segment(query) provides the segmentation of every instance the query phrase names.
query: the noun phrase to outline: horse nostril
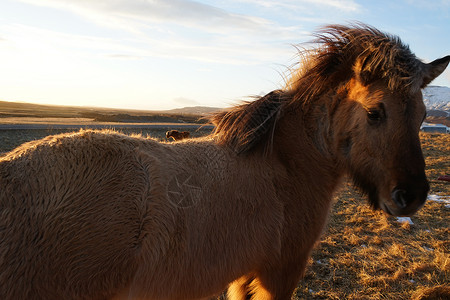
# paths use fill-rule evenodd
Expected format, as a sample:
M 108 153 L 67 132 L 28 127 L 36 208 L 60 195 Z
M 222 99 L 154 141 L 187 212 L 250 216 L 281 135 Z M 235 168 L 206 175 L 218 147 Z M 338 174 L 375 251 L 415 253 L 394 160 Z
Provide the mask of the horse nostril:
M 401 189 L 395 189 L 392 193 L 392 198 L 395 204 L 401 209 L 405 209 L 407 205 L 406 196 L 406 191 Z

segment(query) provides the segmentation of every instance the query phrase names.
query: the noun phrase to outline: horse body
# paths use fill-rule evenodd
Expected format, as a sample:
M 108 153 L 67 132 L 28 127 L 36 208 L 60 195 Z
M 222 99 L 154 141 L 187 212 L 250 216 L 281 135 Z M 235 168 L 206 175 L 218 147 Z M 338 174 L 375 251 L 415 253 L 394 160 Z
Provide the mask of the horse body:
M 171 130 L 166 132 L 166 138 L 169 139 L 171 138 L 176 141 L 182 140 L 190 137 L 190 132 L 186 131 L 181 132 L 177 130 Z
M 2 191 L 2 246 L 1 267 L 0 282 L 5 286 L 14 287 L 0 292 L 3 299 L 24 298 L 61 298 L 100 299 L 110 297 L 122 290 L 133 299 L 195 299 L 221 292 L 230 282 L 242 276 L 262 272 L 273 257 L 287 258 L 282 243 L 294 243 L 297 249 L 311 248 L 317 238 L 293 233 L 287 240 L 283 233 L 287 226 L 285 217 L 286 203 L 278 199 L 290 197 L 291 209 L 299 215 L 289 217 L 296 232 L 311 226 L 310 222 L 325 221 L 325 216 L 313 217 L 312 210 L 323 216 L 329 209 L 302 202 L 302 198 L 311 198 L 306 194 L 299 198 L 289 185 L 297 185 L 313 177 L 306 173 L 287 185 L 292 175 L 256 158 L 237 157 L 232 151 L 222 149 L 207 139 L 191 141 L 172 146 L 141 138 L 132 138 L 109 132 L 84 131 L 77 134 L 55 136 L 40 142 L 34 142 L 2 158 L 0 168 Z M 24 200 L 28 201 L 25 214 L 23 210 Z M 307 257 L 309 250 L 301 254 Z M 15 227 L 9 226 L 13 219 Z M 258 176 L 253 176 L 256 167 Z
M 425 112 L 420 89 L 446 69 L 450 56 L 428 64 L 421 63 L 397 40 L 368 27 L 335 27 L 328 29 L 321 38 L 324 49 L 311 57 L 292 79 L 285 89 L 272 92 L 253 102 L 216 114 L 212 119 L 217 128 L 210 137 L 165 144 L 139 137 L 132 137 L 110 132 L 84 131 L 56 136 L 29 143 L 0 157 L 0 299 L 203 299 L 218 294 L 227 287 L 230 299 L 289 299 L 304 272 L 309 254 L 322 231 L 330 209 L 332 196 L 344 175 L 349 175 L 360 189 L 367 194 L 372 207 L 394 215 L 411 215 L 423 205 L 428 191 L 418 133 Z
M 152 238 L 159 235 L 152 232 L 156 228 L 170 228 L 168 233 L 160 236 L 170 237 L 170 241 L 166 240 L 158 245 L 166 243 L 163 252 L 155 255 L 155 261 L 149 261 L 149 252 L 142 251 L 142 260 L 147 262 L 138 272 L 128 291 L 127 297 L 131 295 L 152 299 L 196 299 L 219 293 L 234 279 L 252 270 L 260 261 L 269 259 L 270 255 L 278 250 L 274 240 L 281 235 L 280 228 L 281 208 L 275 199 L 274 189 L 267 185 L 273 176 L 271 169 L 262 165 L 258 166 L 260 176 L 253 177 L 251 171 L 255 167 L 255 161 L 237 157 L 230 151 L 225 151 L 207 140 L 183 142 L 172 148 L 173 152 L 160 166 L 168 172 L 161 180 L 162 192 L 152 192 L 151 202 L 160 197 L 162 206 L 150 211 L 162 211 L 161 217 L 171 222 L 163 224 L 150 222 L 147 226 L 149 239 L 144 242 L 143 248 L 154 251 L 155 246 Z M 152 182 L 156 182 L 163 172 L 158 169 Z M 250 197 L 255 197 L 254 201 L 246 201 Z M 167 161 L 173 161 L 168 166 Z

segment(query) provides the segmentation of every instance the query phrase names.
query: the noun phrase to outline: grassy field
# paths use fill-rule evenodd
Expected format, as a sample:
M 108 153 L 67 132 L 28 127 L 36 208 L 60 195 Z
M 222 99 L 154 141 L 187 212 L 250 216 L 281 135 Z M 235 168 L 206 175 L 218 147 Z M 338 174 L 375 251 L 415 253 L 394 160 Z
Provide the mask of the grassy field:
M 219 108 L 195 107 L 177 109 L 166 111 L 149 111 L 87 107 L 78 107 L 47 105 L 0 101 L 0 153 L 11 150 L 25 142 L 47 136 L 66 132 L 77 131 L 81 128 L 102 128 L 118 130 L 126 134 L 136 133 L 164 140 L 166 131 L 176 129 L 182 131 L 188 130 L 194 138 L 211 133 L 212 127 L 206 125 L 207 121 L 203 117 Z M 24 125 L 27 130 L 22 130 Z
M 153 111 L 133 110 L 89 107 L 77 107 L 33 104 L 27 103 L 0 101 L 0 125 L 8 118 L 18 118 L 17 122 L 21 122 L 25 119 L 29 118 L 40 119 L 46 122 L 49 118 L 54 119 L 82 119 L 98 122 L 156 122 L 185 123 L 203 123 L 207 122 L 200 117 L 212 111 L 218 110 L 217 108 L 195 107 L 165 111 Z
M 80 129 L 74 129 L 70 128 L 66 129 L 56 129 L 51 127 L 44 129 L 29 129 L 25 130 L 19 129 L 10 129 L 2 130 L 0 126 L 0 153 L 11 150 L 25 142 L 42 138 L 49 135 L 53 135 L 68 132 L 77 131 Z M 166 131 L 176 129 L 184 132 L 186 129 L 167 124 L 158 128 L 126 128 L 114 129 L 120 132 L 127 134 L 141 134 L 144 136 L 150 136 L 162 141 L 167 139 L 165 137 Z M 212 129 L 211 127 L 201 127 L 195 130 L 189 130 L 192 137 L 202 136 L 210 133 Z M 111 130 L 115 128 L 114 126 L 110 126 Z
M 437 180 L 438 176 L 450 173 L 450 134 L 421 134 L 422 143 L 427 165 L 427 173 L 431 186 L 430 197 L 448 203 L 427 201 L 426 206 L 411 218 L 412 224 L 400 222 L 394 217 L 370 210 L 365 200 L 348 184 L 337 194 L 328 227 L 313 253 L 304 279 L 299 285 L 292 299 L 413 299 L 417 300 L 432 299 L 450 299 L 450 256 L 449 251 L 450 183 Z M 9 150 L 26 141 L 61 132 L 61 130 L 0 130 L 0 152 Z M 137 133 L 162 138 L 166 129 L 158 131 L 150 130 L 145 132 L 137 130 Z M 193 134 L 198 135 L 207 134 L 210 129 Z

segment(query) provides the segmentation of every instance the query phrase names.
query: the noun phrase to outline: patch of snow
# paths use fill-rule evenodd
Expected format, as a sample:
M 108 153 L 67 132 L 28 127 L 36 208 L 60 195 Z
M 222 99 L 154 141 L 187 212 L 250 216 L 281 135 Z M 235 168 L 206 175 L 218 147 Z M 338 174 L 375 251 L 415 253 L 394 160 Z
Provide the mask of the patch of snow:
M 411 219 L 410 217 L 397 217 L 397 221 L 401 223 L 409 223 L 410 225 L 414 225 L 414 224 Z
M 444 203 L 446 208 L 450 208 L 450 196 L 431 195 L 428 195 L 427 200 L 435 202 Z
M 422 246 L 423 249 L 427 251 L 434 251 L 434 249 L 432 248 L 430 248 L 426 246 Z

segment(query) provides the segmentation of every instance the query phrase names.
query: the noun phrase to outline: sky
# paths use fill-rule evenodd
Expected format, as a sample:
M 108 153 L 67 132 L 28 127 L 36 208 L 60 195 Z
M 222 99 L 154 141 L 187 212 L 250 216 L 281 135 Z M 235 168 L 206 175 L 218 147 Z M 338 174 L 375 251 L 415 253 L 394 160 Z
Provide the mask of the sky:
M 428 62 L 450 54 L 450 0 L 267 0 L 197 0 L 0 0 L 0 100 L 65 105 L 160 110 L 189 106 L 203 106 L 226 107 L 250 96 L 261 95 L 283 87 L 289 67 L 295 64 L 297 51 L 295 46 L 312 40 L 311 33 L 326 24 L 345 24 L 356 21 L 363 22 L 400 37 L 421 60 Z M 431 84 L 450 87 L 450 69 Z

